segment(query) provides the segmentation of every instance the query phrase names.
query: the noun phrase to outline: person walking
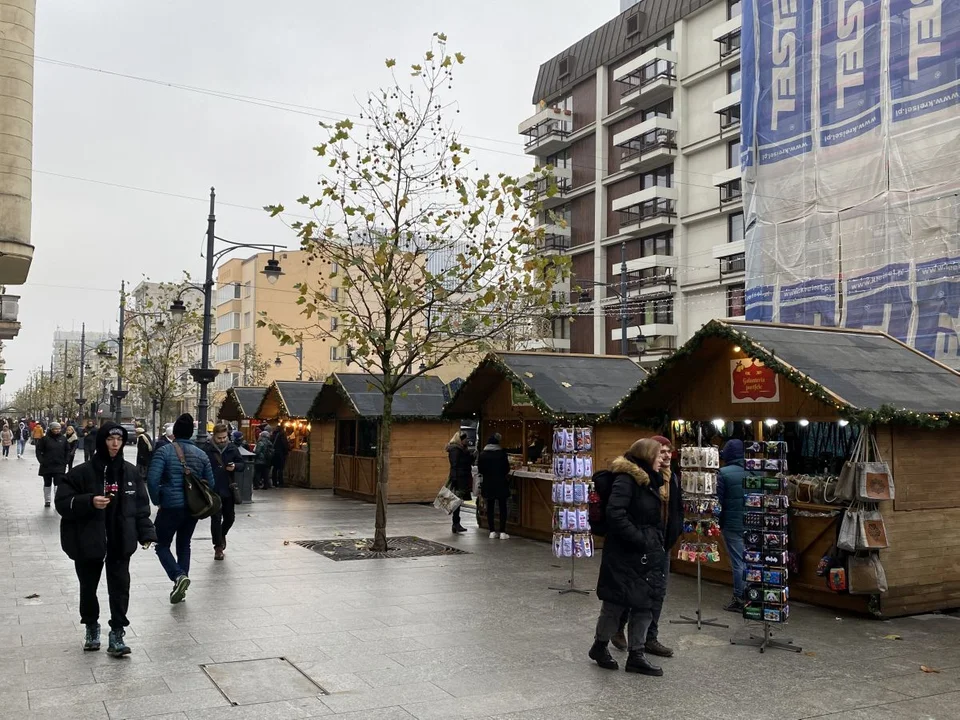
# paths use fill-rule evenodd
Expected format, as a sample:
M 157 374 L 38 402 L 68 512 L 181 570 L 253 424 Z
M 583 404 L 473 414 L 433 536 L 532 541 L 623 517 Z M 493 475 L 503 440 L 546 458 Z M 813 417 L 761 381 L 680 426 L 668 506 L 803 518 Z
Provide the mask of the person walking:
M 52 488 L 58 485 L 66 473 L 66 468 L 68 461 L 69 448 L 66 438 L 62 435 L 60 423 L 53 420 L 50 424 L 48 432 L 37 441 L 35 446 L 36 456 L 40 464 L 38 474 L 43 478 L 44 484 L 43 492 L 44 496 L 44 506 L 49 508 L 51 504 Z
M 79 443 L 79 437 L 73 425 L 70 424 L 66 426 L 65 435 L 68 445 L 68 471 L 73 469 L 75 458 Z
M 174 440 L 173 430 L 174 424 L 172 423 L 168 423 L 164 426 L 163 433 L 160 438 L 158 438 L 154 448 L 154 453 L 166 445 L 170 443 Z
M 137 459 L 136 466 L 142 478 L 145 478 L 149 467 L 153 452 L 153 447 L 149 437 L 142 427 L 137 427 L 136 431 L 137 435 Z
M 96 443 L 97 429 L 92 421 L 88 421 L 84 427 L 83 438 L 83 449 L 85 462 L 89 462 L 94 456 L 96 448 Z
M 482 478 L 481 493 L 484 498 L 487 508 L 489 538 L 505 540 L 511 537 L 506 533 L 507 503 L 509 492 L 508 478 L 510 466 L 506 451 L 501 446 L 501 437 L 500 433 L 493 433 L 478 456 L 477 465 L 478 471 Z M 494 531 L 495 507 L 499 506 L 499 522 L 498 531 Z
M 194 420 L 190 414 L 182 414 L 173 425 L 174 441 L 156 451 L 151 461 L 147 477 L 147 485 L 150 499 L 158 508 L 154 523 L 157 531 L 156 552 L 161 564 L 174 586 L 170 594 L 170 603 L 176 604 L 182 601 L 190 584 L 189 574 L 192 536 L 198 521 L 191 516 L 186 504 L 184 480 L 186 467 L 197 482 L 205 481 L 213 490 L 215 481 L 209 457 L 190 440 L 194 432 Z M 176 559 L 170 548 L 175 539 Z
M 0 444 L 2 444 L 2 453 L 4 459 L 9 459 L 10 448 L 13 442 L 14 436 L 13 432 L 5 420 L 0 431 Z
M 664 561 L 664 527 L 660 489 L 664 483 L 661 473 L 661 444 L 655 440 L 646 437 L 634 443 L 625 455 L 614 460 L 610 469 L 615 474 L 606 508 L 607 527 L 596 594 L 602 604 L 589 657 L 604 669 L 618 669 L 619 665 L 610 655 L 608 643 L 617 631 L 624 608 L 629 608 L 627 672 L 662 677 L 662 669 L 650 663 L 644 653 L 648 627 L 652 621 L 654 609 L 662 600 L 665 592 Z
M 257 489 L 265 490 L 270 488 L 271 484 L 270 474 L 273 462 L 273 458 L 274 448 L 269 431 L 262 431 L 260 435 L 254 451 L 254 484 Z
M 214 426 L 212 439 L 203 447 L 211 463 L 215 479 L 215 489 L 221 500 L 221 512 L 211 516 L 211 531 L 216 560 L 223 560 L 226 547 L 226 537 L 235 522 L 235 505 L 234 490 L 237 486 L 235 481 L 236 473 L 243 473 L 246 467 L 238 447 L 230 441 L 228 428 L 226 424 L 219 423 Z
M 124 641 L 130 590 L 129 562 L 139 543 L 146 550 L 156 539 L 156 532 L 150 517 L 150 504 L 145 485 L 134 466 L 123 460 L 122 450 L 128 434 L 122 426 L 108 421 L 97 432 L 94 458 L 73 468 L 57 488 L 56 509 L 61 517 L 61 548 L 74 563 L 80 590 L 80 618 L 85 628 L 84 651 L 100 650 L 99 603 L 97 593 L 102 573 L 105 567 L 110 610 L 108 652 L 112 657 L 121 657 L 132 652 Z
M 720 457 L 723 465 L 719 472 L 717 484 L 718 497 L 721 504 L 721 511 L 719 521 L 722 534 L 730 560 L 733 577 L 733 598 L 725 607 L 726 611 L 741 613 L 744 607 L 745 580 L 744 575 L 744 543 L 743 539 L 744 525 L 744 480 L 747 475 L 745 467 L 743 442 L 738 439 L 729 439 L 721 450 Z
M 29 426 L 26 420 L 24 419 L 20 421 L 18 428 L 18 433 L 16 438 L 17 444 L 17 459 L 22 459 L 26 444 L 29 440 L 31 435 Z
M 35 447 L 39 441 L 45 436 L 45 428 L 40 422 L 36 422 L 32 427 L 31 434 L 32 443 Z
M 272 435 L 272 439 L 274 450 L 272 467 L 273 487 L 284 487 L 284 472 L 287 456 L 289 453 L 289 444 L 282 425 L 278 420 L 277 426 Z
M 469 501 L 471 497 L 472 479 L 472 467 L 474 459 L 474 454 L 467 446 L 468 436 L 466 432 L 458 431 L 451 439 L 446 447 L 450 468 L 448 481 L 452 492 L 463 501 Z M 452 533 L 464 533 L 468 530 L 462 526 L 461 521 L 460 506 L 452 513 Z

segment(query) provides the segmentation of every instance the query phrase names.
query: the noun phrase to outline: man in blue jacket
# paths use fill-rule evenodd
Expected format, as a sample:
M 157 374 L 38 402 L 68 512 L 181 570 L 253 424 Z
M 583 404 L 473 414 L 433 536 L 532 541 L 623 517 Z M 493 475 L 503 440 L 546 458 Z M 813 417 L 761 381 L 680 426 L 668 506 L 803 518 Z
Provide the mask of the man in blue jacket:
M 737 439 L 730 439 L 725 444 L 720 455 L 723 464 L 718 477 L 718 495 L 721 505 L 720 526 L 730 559 L 733 575 L 733 599 L 724 609 L 733 612 L 742 612 L 744 605 L 745 580 L 744 575 L 745 564 L 743 559 L 744 553 L 744 480 L 748 473 L 745 469 L 743 441 Z
M 211 531 L 215 554 L 215 560 L 222 561 L 226 547 L 226 536 L 235 521 L 235 503 L 232 486 L 235 482 L 236 473 L 243 473 L 246 467 L 237 445 L 230 443 L 227 424 L 219 423 L 214 427 L 212 438 L 203 448 L 210 460 L 216 481 L 216 491 L 221 500 L 221 512 L 211 516 Z
M 197 447 L 191 439 L 194 431 L 194 421 L 191 415 L 183 414 L 175 421 L 173 429 L 174 441 L 155 451 L 147 476 L 147 485 L 151 501 L 159 507 L 154 523 L 157 533 L 156 553 L 161 564 L 174 585 L 169 601 L 174 604 L 182 601 L 190 584 L 189 575 L 191 538 L 198 522 L 190 513 L 186 503 L 184 484 L 184 464 L 193 477 L 206 481 L 212 490 L 216 485 L 210 461 L 206 453 Z M 169 549 L 176 537 L 176 559 Z M 182 462 L 178 450 L 183 454 Z

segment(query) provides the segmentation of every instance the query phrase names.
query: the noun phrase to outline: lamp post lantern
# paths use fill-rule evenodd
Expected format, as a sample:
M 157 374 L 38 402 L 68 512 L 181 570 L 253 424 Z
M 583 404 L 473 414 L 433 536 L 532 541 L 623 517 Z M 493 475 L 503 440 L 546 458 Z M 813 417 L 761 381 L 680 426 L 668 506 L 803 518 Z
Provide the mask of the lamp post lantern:
M 275 367 L 279 368 L 282 364 L 281 357 L 288 356 L 296 358 L 298 362 L 298 381 L 303 381 L 303 351 L 304 349 L 302 336 L 299 340 L 299 344 L 295 351 L 291 353 L 278 353 L 274 362 Z

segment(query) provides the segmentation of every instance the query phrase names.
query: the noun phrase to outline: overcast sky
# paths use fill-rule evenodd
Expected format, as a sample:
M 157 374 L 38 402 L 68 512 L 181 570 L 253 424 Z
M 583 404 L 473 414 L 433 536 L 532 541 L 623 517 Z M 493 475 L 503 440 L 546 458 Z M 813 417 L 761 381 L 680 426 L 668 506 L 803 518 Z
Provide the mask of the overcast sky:
M 9 398 L 33 367 L 49 364 L 53 332 L 58 327 L 103 330 L 116 326 L 120 280 L 175 280 L 183 269 L 202 277 L 201 244 L 206 227 L 206 200 L 211 184 L 218 193 L 218 235 L 243 242 L 297 243 L 283 225 L 252 209 L 314 192 L 320 165 L 311 149 L 322 137 L 315 117 L 58 64 L 64 62 L 121 74 L 344 113 L 356 112 L 356 99 L 388 81 L 383 58 L 395 57 L 401 65 L 415 62 L 438 29 L 449 35 L 449 49 L 467 55 L 452 94 L 460 103 L 462 132 L 489 139 L 466 138 L 482 170 L 520 174 L 530 168 L 515 127 L 534 111 L 530 100 L 539 65 L 618 13 L 617 0 L 488 0 L 481 2 L 423 0 L 348 2 L 324 0 L 163 0 L 40 0 L 37 7 L 32 241 L 37 248 L 27 285 L 9 291 L 21 294 L 21 334 L 4 348 L 9 380 L 3 392 Z M 139 188 L 135 190 L 61 176 Z

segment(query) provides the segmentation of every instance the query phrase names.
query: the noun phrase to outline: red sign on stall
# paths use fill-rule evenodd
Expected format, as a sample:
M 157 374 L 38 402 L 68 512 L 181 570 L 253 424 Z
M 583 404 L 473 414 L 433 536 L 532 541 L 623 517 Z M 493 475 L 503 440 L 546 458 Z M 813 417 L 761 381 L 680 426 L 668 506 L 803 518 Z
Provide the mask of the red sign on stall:
M 779 377 L 773 370 L 765 366 L 759 361 L 748 358 L 731 360 L 731 402 L 739 403 L 779 402 Z

